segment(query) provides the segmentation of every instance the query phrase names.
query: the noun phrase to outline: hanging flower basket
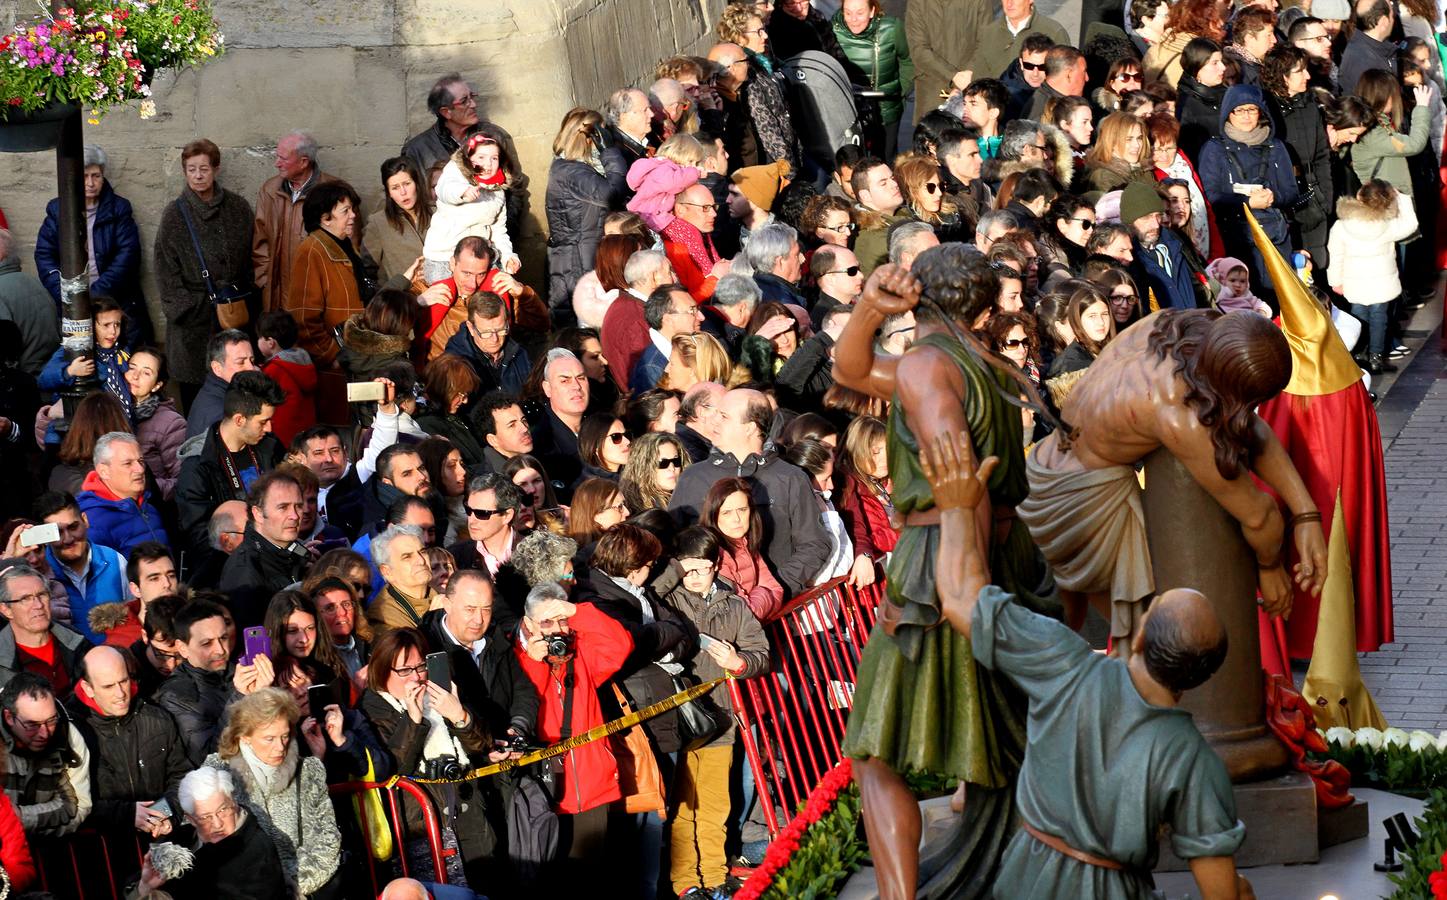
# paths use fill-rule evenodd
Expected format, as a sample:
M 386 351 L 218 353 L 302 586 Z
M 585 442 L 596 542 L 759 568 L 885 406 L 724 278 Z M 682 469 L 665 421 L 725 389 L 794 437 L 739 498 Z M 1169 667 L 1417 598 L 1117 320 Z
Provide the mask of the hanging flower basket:
M 21 112 L 18 107 L 11 107 L 7 116 L 5 110 L 0 109 L 0 152 L 34 152 L 52 149 L 57 146 L 63 121 L 69 116 L 80 111 L 75 104 L 51 103 L 29 113 Z
M 0 36 L 0 133 L 16 130 L 29 131 L 32 143 L 40 138 L 32 126 L 57 119 L 77 107 L 87 112 L 89 121 L 96 125 L 106 109 L 138 100 L 142 119 L 155 115 L 155 104 L 150 98 L 150 80 L 157 71 L 203 63 L 222 52 L 224 39 L 213 16 L 210 0 L 90 0 L 51 12 L 43 3 L 34 17 L 20 20 L 11 31 Z M 0 146 L 11 150 L 9 138 L 0 137 Z

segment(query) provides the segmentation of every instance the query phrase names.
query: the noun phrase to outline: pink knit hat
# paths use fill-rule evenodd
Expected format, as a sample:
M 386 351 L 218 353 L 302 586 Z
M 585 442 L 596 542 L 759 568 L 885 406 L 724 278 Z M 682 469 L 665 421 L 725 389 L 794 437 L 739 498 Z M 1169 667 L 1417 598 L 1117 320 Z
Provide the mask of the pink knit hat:
M 681 166 L 665 157 L 641 158 L 632 164 L 627 176 L 627 185 L 637 193 L 627 204 L 628 210 L 639 215 L 650 229 L 660 232 L 674 220 L 673 209 L 677 195 L 700 180 L 700 172 L 695 168 Z

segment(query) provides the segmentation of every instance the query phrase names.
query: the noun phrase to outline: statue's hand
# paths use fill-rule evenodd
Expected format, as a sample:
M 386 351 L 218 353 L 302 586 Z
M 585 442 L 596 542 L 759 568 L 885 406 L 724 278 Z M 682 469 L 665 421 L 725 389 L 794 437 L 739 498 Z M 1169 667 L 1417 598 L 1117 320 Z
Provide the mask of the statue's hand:
M 918 303 L 920 295 L 920 285 L 907 269 L 890 264 L 885 264 L 876 269 L 865 285 L 860 303 L 877 310 L 884 316 L 894 315 L 914 309 Z
M 932 446 L 922 448 L 920 460 L 923 473 L 932 489 L 935 505 L 941 509 L 974 509 L 988 495 L 987 482 L 999 461 L 997 457 L 988 457 L 979 464 L 978 469 L 973 465 L 969 448 L 963 435 L 946 432 L 935 439 Z
M 1268 614 L 1274 617 L 1289 617 L 1293 599 L 1292 583 L 1283 566 L 1279 564 L 1270 568 L 1258 568 L 1258 583 L 1264 608 Z
M 1299 523 L 1295 526 L 1293 536 L 1298 559 L 1294 568 L 1295 582 L 1304 591 L 1308 591 L 1314 596 L 1319 596 L 1326 580 L 1328 566 L 1327 557 L 1327 548 L 1323 530 L 1319 522 L 1310 521 Z

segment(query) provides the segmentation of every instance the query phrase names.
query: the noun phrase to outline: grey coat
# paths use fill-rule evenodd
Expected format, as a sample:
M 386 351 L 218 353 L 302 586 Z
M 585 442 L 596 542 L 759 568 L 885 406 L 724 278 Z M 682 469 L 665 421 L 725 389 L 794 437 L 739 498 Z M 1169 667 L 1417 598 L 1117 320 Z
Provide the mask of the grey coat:
M 328 792 L 324 764 L 316 758 L 300 759 L 294 739 L 280 768 L 292 772 L 291 778 L 277 777 L 271 791 L 263 793 L 241 753 L 226 760 L 214 752 L 206 758 L 204 766 L 230 771 L 236 783 L 235 800 L 257 819 L 258 823 L 274 842 L 288 880 L 304 895 L 312 894 L 327 884 L 340 865 L 341 838 Z
M 58 315 L 54 300 L 42 282 L 35 276 L 22 272 L 19 258 L 15 255 L 0 261 L 0 319 L 16 322 L 21 334 L 22 348 L 19 368 L 33 376 L 38 377 L 59 344 Z
M 209 202 L 200 200 L 189 187 L 163 211 L 154 246 L 154 264 L 161 306 L 167 321 L 166 353 L 172 380 L 199 385 L 207 375 L 206 348 L 210 337 L 217 330 L 216 317 L 208 302 L 202 269 L 177 204 L 185 202 L 198 236 L 213 283 L 250 288 L 253 282 L 251 255 L 254 221 L 253 209 L 245 199 L 219 187 Z

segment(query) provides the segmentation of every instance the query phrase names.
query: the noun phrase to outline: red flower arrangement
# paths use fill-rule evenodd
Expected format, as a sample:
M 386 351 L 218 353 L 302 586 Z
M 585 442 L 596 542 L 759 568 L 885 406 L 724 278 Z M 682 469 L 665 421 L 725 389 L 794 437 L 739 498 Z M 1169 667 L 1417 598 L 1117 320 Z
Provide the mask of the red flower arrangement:
M 1432 893 L 1433 900 L 1447 900 L 1447 871 L 1440 869 L 1429 874 L 1428 880 Z M 1447 853 L 1444 853 L 1439 862 L 1443 867 L 1447 867 Z
M 734 894 L 734 900 L 758 900 L 771 885 L 776 874 L 786 866 L 797 851 L 808 829 L 834 808 L 839 794 L 852 783 L 851 759 L 845 758 L 822 779 L 807 799 L 803 810 L 791 820 L 770 845 L 763 861 L 739 891 Z

